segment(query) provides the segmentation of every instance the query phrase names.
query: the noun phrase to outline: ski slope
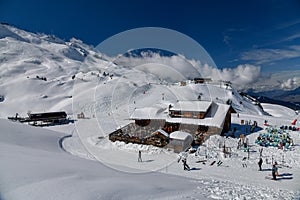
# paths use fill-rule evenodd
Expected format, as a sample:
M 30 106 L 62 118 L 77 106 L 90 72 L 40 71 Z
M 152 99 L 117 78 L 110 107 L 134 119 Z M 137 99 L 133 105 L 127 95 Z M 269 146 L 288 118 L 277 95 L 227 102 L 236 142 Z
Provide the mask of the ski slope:
M 284 118 L 289 117 L 287 118 L 291 118 L 295 117 L 295 111 L 289 108 L 283 106 L 270 104 L 262 104 L 263 107 L 265 111 L 272 115 L 272 116 L 280 118 L 280 117 Z
M 188 156 L 188 163 L 192 170 L 184 171 L 181 163 L 177 163 L 177 154 L 152 147 L 118 143 L 112 143 L 108 146 L 96 145 L 97 140 L 88 141 L 90 145 L 110 153 L 108 156 L 113 160 L 118 160 L 113 164 L 95 160 L 95 155 L 88 153 L 79 155 L 81 142 L 76 144 L 71 142 L 70 138 L 66 138 L 62 144 L 68 152 L 63 151 L 60 147 L 59 142 L 66 135 L 63 133 L 25 125 L 0 119 L 1 131 L 0 153 L 1 159 L 0 172 L 1 180 L 1 199 L 64 199 L 68 198 L 77 199 L 137 199 L 141 198 L 150 199 L 183 199 L 187 198 L 206 199 L 249 199 L 254 197 L 258 199 L 296 199 L 299 194 L 299 146 L 295 146 L 295 151 L 284 151 L 265 147 L 263 153 L 264 158 L 272 156 L 281 163 L 282 154 L 285 153 L 285 164 L 292 168 L 279 167 L 279 173 L 288 175 L 293 179 L 282 179 L 276 182 L 263 178 L 270 174 L 270 165 L 264 163 L 263 167 L 266 171 L 259 172 L 257 164 L 259 147 L 253 146 L 250 160 L 246 160 L 248 168 L 242 168 L 242 158 L 247 155 L 241 150 L 236 150 L 237 139 L 231 138 L 226 139 L 219 136 L 213 136 L 202 146 L 198 156 L 192 154 Z M 225 141 L 227 147 L 233 147 L 233 156 L 226 159 L 218 146 Z M 69 130 L 74 130 L 72 125 L 59 126 L 50 129 Z M 137 163 L 137 148 L 142 150 L 142 163 Z M 297 145 L 300 141 L 298 132 L 290 132 Z M 215 160 L 223 160 L 221 167 L 208 165 Z M 204 151 L 208 152 L 208 160 L 205 165 L 196 161 L 205 159 Z M 259 131 L 249 136 L 250 144 L 252 144 Z M 172 160 L 166 167 L 165 163 L 166 155 Z M 86 151 L 86 147 L 82 147 L 81 152 Z M 78 155 L 89 159 L 77 158 Z M 161 165 L 160 169 L 152 167 Z M 277 122 L 283 122 L 278 117 Z M 67 152 L 74 153 L 76 157 Z M 131 188 L 135 188 L 134 193 Z
M 48 130 L 10 122 L 6 120 L 0 120 L 1 131 L 0 154 L 1 158 L 0 171 L 0 195 L 1 199 L 60 199 L 136 199 L 180 199 L 195 195 L 196 186 L 191 180 L 184 178 L 158 173 L 147 173 L 136 176 L 127 173 L 123 173 L 106 167 L 99 162 L 91 161 L 73 156 L 63 151 L 59 146 L 59 141 L 65 134 Z M 198 194 L 199 198 L 205 198 L 204 196 Z
M 201 100 L 225 103 L 230 99 L 233 107 L 240 115 L 232 114 L 232 126 L 237 128 L 236 136 L 245 133 L 245 126 L 240 125 L 242 120 L 257 121 L 259 127 L 263 129 L 265 120 L 274 126 L 290 125 L 291 121 L 298 117 L 293 110 L 277 105 L 263 104 L 263 111 L 254 102 L 242 96 L 234 89 L 217 80 L 207 84 L 195 84 L 187 80 L 186 87 L 177 82 L 168 82 L 169 78 L 167 73 L 156 66 L 153 73 L 149 73 L 148 66 L 136 67 L 127 67 L 111 62 L 115 59 L 107 57 L 81 41 L 73 39 L 67 42 L 53 36 L 31 33 L 9 26 L 0 25 L 0 96 L 3 97 L 0 103 L 0 159 L 0 199 L 150 199 L 295 199 L 299 199 L 300 177 L 299 166 L 300 162 L 299 133 L 290 131 L 296 145 L 291 151 L 283 151 L 273 148 L 264 148 L 264 159 L 273 157 L 280 163 L 284 154 L 286 167 L 279 168 L 279 173 L 283 174 L 282 179 L 276 182 L 264 178 L 270 174 L 270 164 L 262 164 L 265 171 L 259 172 L 257 164 L 260 148 L 254 144 L 254 140 L 262 130 L 258 129 L 253 133 L 248 135 L 252 150 L 250 159 L 244 162 L 245 152 L 236 149 L 237 139 L 212 136 L 200 149 L 200 155 L 190 154 L 187 162 L 193 170 L 184 172 L 182 164 L 177 162 L 178 155 L 168 149 L 118 142 L 112 143 L 107 138 L 108 134 L 120 127 L 132 122 L 129 118 L 135 109 L 154 106 L 165 107 L 180 100 L 196 100 L 200 94 Z M 59 111 L 66 111 L 71 118 L 75 119 L 75 124 L 42 128 L 32 127 L 6 120 L 8 116 L 14 116 L 16 112 L 21 116 L 26 116 L 28 111 L 34 112 Z M 221 146 L 225 142 L 226 146 L 232 148 L 232 158 L 224 157 Z M 142 163 L 137 162 L 138 149 L 142 151 Z M 209 166 L 211 162 L 221 160 L 224 164 Z M 76 115 L 83 112 L 87 119 L 77 119 Z M 207 159 L 205 164 L 196 161 Z M 203 157 L 208 151 L 208 158 Z M 246 163 L 248 168 L 241 167 Z M 45 77 L 46 81 L 40 78 Z

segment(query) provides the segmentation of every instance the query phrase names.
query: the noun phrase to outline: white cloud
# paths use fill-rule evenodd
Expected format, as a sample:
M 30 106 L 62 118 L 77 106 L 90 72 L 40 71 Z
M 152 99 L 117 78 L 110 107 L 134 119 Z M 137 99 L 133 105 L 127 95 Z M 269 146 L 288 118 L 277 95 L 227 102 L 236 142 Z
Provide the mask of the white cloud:
M 281 88 L 284 89 L 289 89 L 287 90 L 296 89 L 294 88 L 298 87 L 298 82 L 300 81 L 296 79 L 300 79 L 295 77 L 294 78 L 290 78 L 281 84 Z
M 259 79 L 261 67 L 248 64 L 239 65 L 235 68 L 228 68 L 220 69 L 212 67 L 207 64 L 203 64 L 199 61 L 193 60 L 187 60 L 184 56 L 180 55 L 172 56 L 169 57 L 165 56 L 161 56 L 156 53 L 145 53 L 138 57 L 128 57 L 122 56 L 118 58 L 115 62 L 122 65 L 129 67 L 133 67 L 137 69 L 141 70 L 147 73 L 151 73 L 156 75 L 165 80 L 177 82 L 183 80 L 192 79 L 197 77 L 210 78 L 214 80 L 223 80 L 230 81 L 239 89 L 243 88 L 249 84 L 254 82 Z
M 121 56 L 115 59 L 115 63 L 125 66 L 138 69 L 144 71 L 144 72 L 153 74 L 167 81 L 176 82 L 183 80 L 191 79 L 200 76 L 199 72 L 196 67 L 192 65 L 190 61 L 184 58 L 185 57 L 180 55 L 168 56 L 162 56 L 157 53 L 149 52 L 142 52 L 140 56 Z
M 275 29 L 286 29 L 290 27 L 294 26 L 298 24 L 300 24 L 300 19 L 296 19 L 296 20 L 284 23 L 285 24 L 281 24 Z
M 295 89 L 300 86 L 300 70 L 295 70 L 293 71 L 282 71 L 270 73 L 261 73 L 259 79 L 252 84 L 249 84 L 249 88 L 255 89 L 255 90 L 260 92 L 263 91 L 269 91 L 281 89 L 287 90 L 291 90 Z
M 300 52 L 299 50 L 300 46 L 298 45 L 295 45 L 291 46 L 287 49 L 258 49 L 242 53 L 241 56 L 241 60 L 248 61 L 256 61 L 256 64 L 270 63 L 274 61 L 277 61 L 285 59 L 294 58 L 300 57 Z
M 279 41 L 280 42 L 290 41 L 300 38 L 300 34 L 298 33 L 299 34 L 295 34 L 285 38 Z
M 235 68 L 227 68 L 221 69 L 213 68 L 205 64 L 205 65 L 201 66 L 201 71 L 205 78 L 206 77 L 210 77 L 215 80 L 223 80 L 230 81 L 234 84 L 236 88 L 240 89 L 244 88 L 249 84 L 255 82 L 260 76 L 260 70 L 261 70 L 260 66 L 256 66 L 248 64 L 240 65 L 239 65 Z

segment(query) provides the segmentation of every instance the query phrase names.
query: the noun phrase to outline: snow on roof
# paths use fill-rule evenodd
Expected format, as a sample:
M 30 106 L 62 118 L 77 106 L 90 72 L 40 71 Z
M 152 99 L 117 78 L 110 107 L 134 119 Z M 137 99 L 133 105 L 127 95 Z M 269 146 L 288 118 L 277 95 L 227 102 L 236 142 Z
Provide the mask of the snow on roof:
M 164 136 L 169 137 L 169 134 L 163 130 L 161 129 L 157 130 L 157 132 L 159 132 L 164 135 Z
M 172 123 L 192 124 L 195 125 L 211 126 L 215 127 L 222 128 L 225 120 L 226 115 L 230 107 L 229 105 L 224 104 L 212 103 L 212 107 L 210 111 L 208 112 L 206 117 L 204 119 L 184 118 L 172 118 L 170 117 L 166 118 L 166 121 Z
M 157 107 L 148 107 L 135 109 L 131 116 L 130 115 L 130 119 L 165 119 L 167 114 L 169 113 L 165 112 L 167 108 L 163 108 L 159 106 L 155 106 Z
M 211 104 L 211 109 L 207 112 L 206 117 L 203 119 L 185 118 L 173 118 L 169 116 L 167 112 L 167 108 L 163 108 L 162 105 L 156 105 L 153 107 L 148 107 L 135 109 L 130 118 L 131 119 L 135 120 L 136 119 L 162 119 L 166 120 L 166 122 L 174 123 L 191 124 L 196 125 L 211 126 L 215 127 L 222 128 L 225 120 L 226 115 L 230 107 L 229 105 L 216 103 L 215 102 L 199 101 L 181 101 L 184 102 L 182 105 L 186 106 L 187 109 L 189 105 L 199 105 L 202 103 L 202 108 L 206 106 L 208 108 Z M 195 111 L 193 110 L 191 109 L 191 111 Z
M 184 140 L 189 137 L 192 137 L 191 134 L 187 133 L 188 132 L 179 131 L 175 131 L 170 134 L 170 139 Z
M 207 112 L 208 109 L 212 103 L 213 102 L 207 101 L 180 101 L 176 103 L 175 103 L 171 109 L 169 110 L 173 110 L 190 111 L 203 112 Z

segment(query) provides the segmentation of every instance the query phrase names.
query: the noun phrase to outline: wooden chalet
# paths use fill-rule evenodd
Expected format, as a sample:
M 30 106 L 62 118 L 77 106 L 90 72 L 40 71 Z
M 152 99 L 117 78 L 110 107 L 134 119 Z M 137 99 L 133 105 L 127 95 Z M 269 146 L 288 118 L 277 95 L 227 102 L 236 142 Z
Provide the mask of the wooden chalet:
M 231 121 L 231 112 L 230 105 L 217 103 L 208 101 L 179 101 L 171 106 L 163 105 L 157 105 L 153 107 L 147 107 L 135 109 L 130 118 L 134 122 L 110 134 L 109 138 L 113 141 L 119 140 L 120 141 L 144 144 L 153 144 L 151 145 L 162 147 L 167 145 L 177 151 L 181 149 L 186 149 L 191 143 L 190 138 L 182 133 L 189 133 L 193 139 L 195 144 L 201 144 L 209 135 L 218 134 L 222 134 L 226 132 L 230 129 Z M 170 138 L 171 134 L 175 132 L 183 138 Z

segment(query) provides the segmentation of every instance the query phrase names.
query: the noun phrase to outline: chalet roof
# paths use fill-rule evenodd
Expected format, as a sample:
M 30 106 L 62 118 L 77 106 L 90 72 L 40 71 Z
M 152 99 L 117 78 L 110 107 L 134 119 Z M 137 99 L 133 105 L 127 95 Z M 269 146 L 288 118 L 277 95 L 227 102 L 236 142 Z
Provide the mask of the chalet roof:
M 130 119 L 161 119 L 165 119 L 167 114 L 168 114 L 167 109 L 159 106 L 156 106 L 152 107 L 147 107 L 135 109 L 131 116 L 130 115 Z
M 188 111 L 203 112 L 207 112 L 208 108 L 211 106 L 212 102 L 208 101 L 180 101 L 176 103 L 175 103 L 171 109 L 169 110 L 174 110 L 174 111 L 178 110 L 183 111 Z
M 226 116 L 230 108 L 230 106 L 226 104 L 222 104 L 213 102 L 203 101 L 180 101 L 182 102 L 177 102 L 171 110 L 175 108 L 176 111 L 177 106 L 182 105 L 185 109 L 189 109 L 189 111 L 196 111 L 191 108 L 193 107 L 196 109 L 198 106 L 198 111 L 208 109 L 210 105 L 212 108 L 207 111 L 204 119 L 184 118 L 171 118 L 168 114 L 167 106 L 161 105 L 156 105 L 152 107 L 148 107 L 136 109 L 135 110 L 130 117 L 130 118 L 134 120 L 153 119 L 159 119 L 166 120 L 166 122 L 173 123 L 191 124 L 196 125 L 211 126 L 215 127 L 222 128 L 225 121 Z M 200 109 L 201 105 L 203 107 Z
M 163 130 L 161 129 L 160 129 L 155 132 L 158 132 L 162 134 L 167 137 L 169 137 L 169 134 Z
M 166 120 L 167 122 L 172 123 L 192 124 L 195 125 L 211 126 L 215 127 L 222 128 L 225 121 L 226 115 L 227 114 L 230 107 L 229 105 L 223 104 L 212 103 L 212 107 L 210 111 L 209 111 L 204 119 L 184 118 L 175 118 L 167 117 Z

